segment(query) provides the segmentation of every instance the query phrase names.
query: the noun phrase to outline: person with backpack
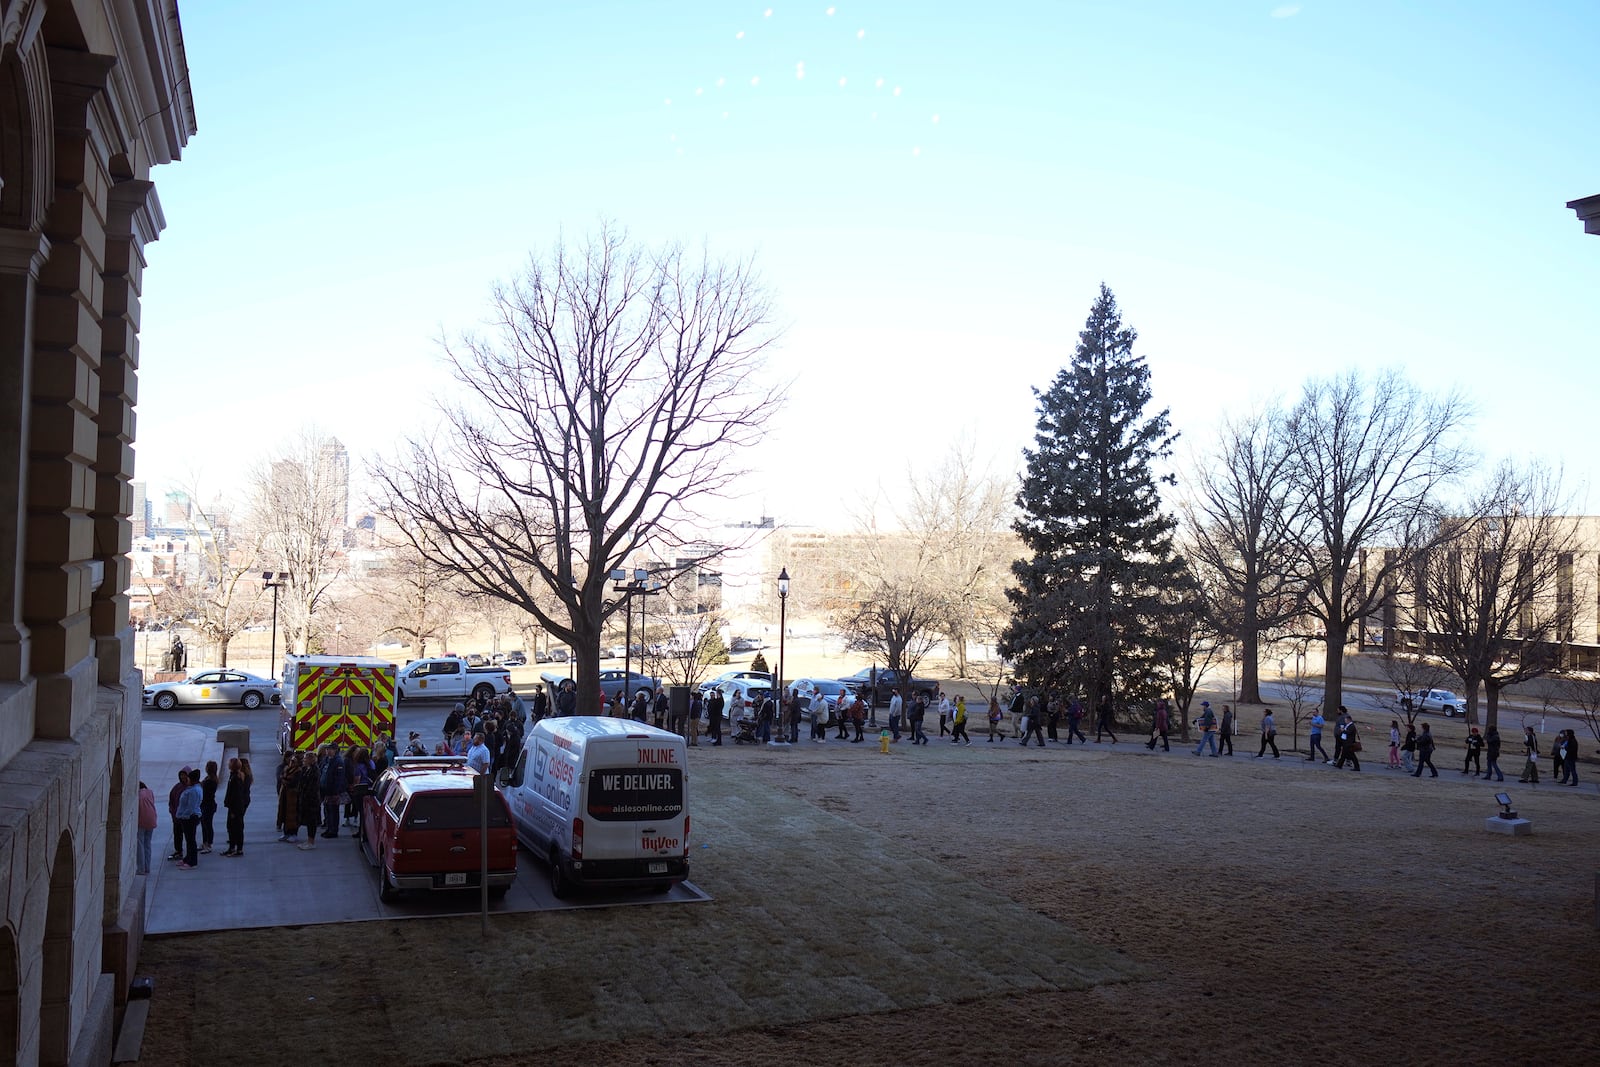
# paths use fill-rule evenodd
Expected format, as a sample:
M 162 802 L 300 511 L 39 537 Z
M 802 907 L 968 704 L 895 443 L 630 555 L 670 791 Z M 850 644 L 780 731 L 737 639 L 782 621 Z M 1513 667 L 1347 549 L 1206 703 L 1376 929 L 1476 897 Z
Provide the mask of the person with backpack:
M 1200 714 L 1193 723 L 1201 730 L 1201 738 L 1193 754 L 1199 756 L 1204 749 L 1209 746 L 1212 750 L 1210 754 L 1213 758 L 1217 757 L 1216 738 L 1217 720 L 1209 702 L 1202 701 Z
M 998 732 L 1002 741 L 1006 739 L 1002 727 L 1004 716 L 997 698 L 991 697 L 988 710 L 988 742 L 992 744 Z
M 1087 738 L 1080 728 L 1083 715 L 1083 708 L 1080 700 L 1074 699 L 1067 704 L 1067 716 L 1068 734 L 1066 744 L 1071 745 L 1075 736 L 1080 744 L 1087 744 Z

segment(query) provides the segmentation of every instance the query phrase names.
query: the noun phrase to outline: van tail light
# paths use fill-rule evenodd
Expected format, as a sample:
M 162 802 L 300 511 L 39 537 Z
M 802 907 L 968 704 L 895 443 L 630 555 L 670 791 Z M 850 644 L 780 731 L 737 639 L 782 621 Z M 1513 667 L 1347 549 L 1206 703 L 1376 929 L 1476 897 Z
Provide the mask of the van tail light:
M 686 813 L 684 817 L 683 826 L 683 838 L 685 853 L 687 855 L 689 846 L 690 828 L 690 816 Z
M 583 822 L 581 818 L 574 818 L 572 824 L 572 835 L 571 856 L 573 860 L 581 860 L 583 853 Z

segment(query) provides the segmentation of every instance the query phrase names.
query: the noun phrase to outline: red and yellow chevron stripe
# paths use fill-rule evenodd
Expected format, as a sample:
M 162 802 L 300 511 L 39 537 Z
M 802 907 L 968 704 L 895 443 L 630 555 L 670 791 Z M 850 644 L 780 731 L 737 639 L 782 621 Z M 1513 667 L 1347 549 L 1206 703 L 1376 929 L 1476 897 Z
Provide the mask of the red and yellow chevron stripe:
M 330 744 L 343 748 L 355 746 L 370 748 L 381 738 L 392 736 L 394 728 L 394 678 L 391 670 L 347 664 L 311 667 L 303 670 L 296 688 L 290 737 L 291 746 L 297 750 L 314 750 Z

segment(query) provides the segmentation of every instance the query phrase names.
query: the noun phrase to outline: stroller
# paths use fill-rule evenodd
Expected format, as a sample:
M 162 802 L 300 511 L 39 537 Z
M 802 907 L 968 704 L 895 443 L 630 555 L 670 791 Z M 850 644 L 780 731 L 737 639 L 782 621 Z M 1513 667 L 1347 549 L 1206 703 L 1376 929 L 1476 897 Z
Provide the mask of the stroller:
M 756 718 L 744 717 L 730 723 L 733 729 L 732 740 L 737 744 L 754 744 L 759 743 L 755 732 L 758 724 Z

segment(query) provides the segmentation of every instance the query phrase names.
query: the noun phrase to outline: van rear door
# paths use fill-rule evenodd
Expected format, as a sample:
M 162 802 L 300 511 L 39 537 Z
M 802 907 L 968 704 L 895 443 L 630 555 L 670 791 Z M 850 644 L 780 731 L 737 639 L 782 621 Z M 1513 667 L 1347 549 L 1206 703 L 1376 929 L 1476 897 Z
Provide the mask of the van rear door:
M 624 757 L 605 761 L 611 765 L 593 768 L 589 778 L 586 810 L 589 818 L 599 826 L 619 827 L 626 825 L 633 857 L 641 863 L 640 874 L 668 874 L 667 858 L 681 858 L 687 850 L 684 822 L 684 776 L 677 749 L 669 743 L 630 740 L 625 749 L 620 745 L 606 745 L 608 757 Z

